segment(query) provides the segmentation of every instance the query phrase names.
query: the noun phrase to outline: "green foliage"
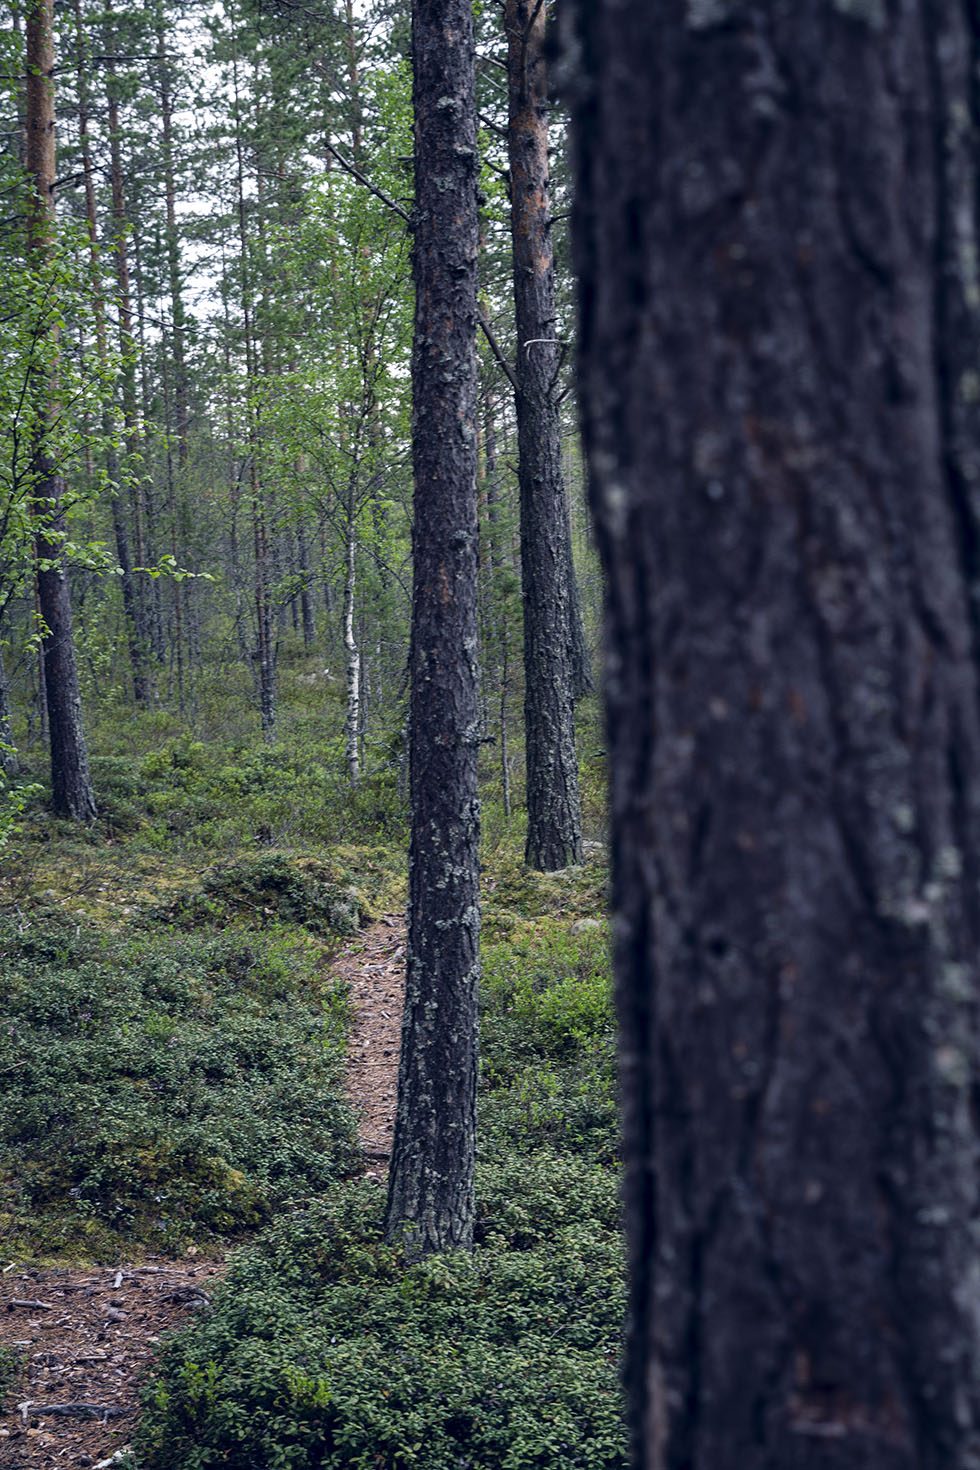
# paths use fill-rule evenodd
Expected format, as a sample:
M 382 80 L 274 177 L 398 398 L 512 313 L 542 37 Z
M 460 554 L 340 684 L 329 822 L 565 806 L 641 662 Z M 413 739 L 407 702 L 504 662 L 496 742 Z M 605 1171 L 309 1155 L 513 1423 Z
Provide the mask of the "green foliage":
M 321 935 L 354 935 L 362 914 L 357 890 L 339 884 L 336 873 L 321 861 L 292 857 L 280 852 L 268 852 L 217 866 L 205 873 L 197 889 L 177 899 L 170 907 L 170 914 L 181 926 L 208 921 L 221 926 L 242 915 L 262 927 L 274 922 L 296 922 Z
M 436 1257 L 406 1271 L 380 1237 L 380 1201 L 375 1188 L 360 1186 L 276 1227 L 262 1243 L 239 1258 L 214 1314 L 167 1349 L 160 1377 L 147 1396 L 139 1460 L 151 1470 L 249 1470 L 253 1467 L 422 1467 L 426 1470 L 526 1470 L 557 1465 L 605 1470 L 624 1464 L 617 1380 L 617 1349 L 623 1306 L 621 1251 L 608 1207 L 603 1220 L 592 1217 L 575 1197 L 564 1199 L 563 1221 L 544 1243 L 528 1247 L 503 1217 L 473 1256 Z M 534 1184 L 525 1204 L 534 1213 Z
M 0 319 L 0 615 L 11 597 L 27 588 L 32 565 L 51 566 L 50 559 L 36 559 L 33 535 L 41 525 L 67 561 L 95 570 L 115 571 L 115 563 L 98 540 L 78 540 L 55 526 L 54 507 L 43 493 L 44 464 L 53 464 L 63 475 L 104 444 L 99 411 L 102 396 L 109 391 L 117 363 L 99 359 L 91 346 L 93 312 L 85 236 L 81 230 L 62 224 L 49 254 L 17 252 L 4 271 L 4 301 Z M 3 196 L 26 212 L 27 184 L 23 174 L 6 185 Z M 69 333 L 85 345 L 78 354 L 64 351 L 64 341 Z M 73 519 L 82 508 L 77 495 L 68 506 Z M 43 440 L 46 455 L 39 461 L 35 449 Z
M 263 1221 L 285 1202 L 317 1192 L 353 1166 L 355 1151 L 349 1115 L 336 1095 L 347 1001 L 319 977 L 321 953 L 287 930 L 267 936 L 227 933 L 203 939 L 156 932 L 140 937 L 97 938 L 52 915 L 30 921 L 0 920 L 0 964 L 5 976 L 0 1053 L 0 1236 L 10 1245 L 27 1230 L 48 1249 L 113 1255 L 122 1236 L 173 1247 L 190 1239 L 234 1235 Z
M 43 789 L 40 784 L 23 779 L 6 771 L 3 765 L 3 755 L 13 752 L 13 748 L 0 740 L 0 853 L 4 850 L 19 828 L 19 820 L 32 801 Z
M 626 1464 L 617 1377 L 624 1300 L 609 1037 L 609 980 L 602 935 L 570 935 L 567 923 L 545 920 L 537 942 L 529 938 L 513 955 L 501 944 L 489 954 L 476 1244 L 473 1256 L 436 1257 L 408 1269 L 382 1238 L 380 1194 L 370 1183 L 336 1187 L 322 1200 L 278 1221 L 238 1258 L 210 1317 L 196 1322 L 166 1349 L 156 1382 L 148 1390 L 138 1458 L 147 1470 L 251 1470 L 255 1466 L 301 1469 L 478 1470 L 619 1470 Z M 548 1126 L 523 1127 L 530 1086 L 544 1074 L 551 1078 Z
M 608 976 L 608 939 L 604 925 L 574 933 L 567 924 L 539 923 L 505 942 L 487 943 L 483 949 L 483 982 L 485 991 L 498 1010 L 525 1054 L 541 1053 L 547 1056 L 562 1057 L 595 1049 L 612 1038 L 613 1022 Z
M 18 1350 L 0 1342 L 0 1408 L 14 1387 L 20 1376 L 23 1366 L 22 1355 Z
M 343 776 L 342 754 L 323 741 L 291 740 L 288 746 L 272 748 L 251 744 L 215 746 L 182 735 L 162 745 L 143 760 L 138 784 L 145 814 L 143 842 L 161 849 L 174 847 L 232 849 L 245 844 L 330 844 L 363 837 L 366 829 L 387 837 L 404 831 L 404 810 L 391 779 L 382 774 L 362 787 L 353 800 Z

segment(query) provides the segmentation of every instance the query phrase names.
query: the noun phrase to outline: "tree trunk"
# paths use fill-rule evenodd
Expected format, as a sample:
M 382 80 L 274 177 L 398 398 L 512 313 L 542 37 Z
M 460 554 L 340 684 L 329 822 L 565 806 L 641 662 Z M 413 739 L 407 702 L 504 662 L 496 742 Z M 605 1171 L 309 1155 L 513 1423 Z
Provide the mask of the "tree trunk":
M 134 228 L 132 234 L 134 275 L 133 279 L 136 313 L 141 419 L 145 424 L 150 416 L 151 397 L 148 370 L 148 342 L 146 328 L 146 306 L 140 229 Z M 165 657 L 163 623 L 162 578 L 157 577 L 143 583 L 138 604 L 145 614 L 144 630 L 149 644 L 149 652 L 157 664 L 163 664 Z M 153 566 L 158 560 L 160 543 L 158 505 L 153 476 L 151 472 L 142 479 L 142 501 L 145 514 L 145 525 L 141 548 L 144 565 Z M 166 355 L 162 356 L 161 385 L 166 381 Z M 152 699 L 157 697 L 151 671 L 149 679 Z M 169 436 L 165 436 L 169 480 Z M 137 219 L 141 218 L 141 210 L 136 208 Z
M 48 362 L 34 373 L 37 420 L 31 467 L 31 493 L 38 609 L 45 630 L 41 641 L 52 772 L 53 807 L 56 813 L 80 821 L 92 820 L 97 814 L 81 720 L 81 704 L 72 631 L 70 595 L 63 560 L 65 521 L 63 503 L 64 485 L 49 443 L 50 427 L 57 415 L 57 326 L 47 327 Z M 54 187 L 56 175 L 54 95 L 53 0 L 33 0 L 27 19 L 27 170 L 32 186 L 27 225 L 28 256 L 40 277 L 51 262 L 55 245 Z
M 533 0 L 505 0 L 505 27 L 508 35 L 509 145 L 515 308 L 518 345 L 516 402 L 517 406 L 521 519 L 521 557 L 524 615 L 525 715 L 528 827 L 525 859 L 528 865 L 548 872 L 581 861 L 581 818 L 575 742 L 571 660 L 571 611 L 569 522 L 562 478 L 560 421 L 555 394 L 559 357 L 549 205 L 547 69 L 544 54 L 546 5 Z
M 0 644 L 0 769 L 7 777 L 16 776 L 19 770 L 19 762 L 13 739 L 8 680 L 4 661 L 2 644 Z
M 566 545 L 566 559 L 569 596 L 569 654 L 570 676 L 573 701 L 578 701 L 595 690 L 585 632 L 580 589 L 574 562 L 571 523 L 571 507 L 567 486 L 564 482 L 563 508 L 567 526 Z
M 500 584 L 504 566 L 497 477 L 498 469 L 496 425 L 492 406 L 488 399 L 484 414 L 485 468 L 489 550 L 491 567 L 493 609 L 495 616 L 499 658 L 499 732 L 501 789 L 505 817 L 509 822 L 512 812 L 508 732 L 508 703 L 510 688 L 510 633 L 508 611 Z
M 186 321 L 181 288 L 180 245 L 176 216 L 173 123 L 173 104 L 170 63 L 166 47 L 166 18 L 163 6 L 159 4 L 156 9 L 157 72 L 160 106 L 165 203 L 167 278 L 172 314 L 175 418 L 178 449 L 178 463 L 183 493 L 189 455 L 189 392 L 186 359 Z
M 101 427 L 105 445 L 105 461 L 116 551 L 119 569 L 135 702 L 142 706 L 148 702 L 149 692 L 146 664 L 146 652 L 141 635 L 140 620 L 121 491 L 115 417 L 110 397 L 107 393 L 103 398 Z M 89 103 L 85 49 L 85 29 L 79 0 L 74 0 L 75 37 L 78 50 L 77 81 L 77 118 L 83 177 L 92 288 L 92 300 L 97 356 L 103 372 L 108 362 L 108 341 L 100 259 L 94 174 L 89 129 Z
M 477 789 L 479 710 L 477 654 L 476 331 L 477 208 L 474 49 L 471 5 L 465 0 L 413 0 L 413 35 L 416 188 L 414 256 L 416 295 L 413 362 L 415 514 L 411 667 L 411 813 L 408 962 L 394 1148 L 389 1183 L 387 1222 L 389 1237 L 403 1238 L 409 1258 L 452 1248 L 471 1248 L 473 1235 L 479 966 L 479 807 Z
M 315 642 L 316 625 L 311 582 L 311 572 L 309 560 L 309 546 L 305 519 L 301 519 L 297 529 L 297 543 L 298 565 L 301 581 L 300 604 L 304 647 L 309 650 Z
M 345 570 L 343 616 L 343 637 L 345 653 L 346 683 L 346 713 L 345 724 L 346 758 L 349 784 L 356 788 L 360 779 L 359 738 L 361 715 L 361 655 L 355 632 L 356 554 L 357 546 L 353 488 L 348 499 L 345 541 Z
M 130 466 L 139 466 L 144 446 L 144 436 L 138 410 L 136 341 L 133 326 L 132 291 L 128 243 L 130 233 L 122 155 L 122 135 L 117 81 L 114 62 L 110 58 L 106 72 L 107 116 L 110 152 L 110 174 L 112 205 L 112 246 L 115 265 L 121 371 L 122 405 L 125 445 Z M 143 503 L 145 475 L 141 472 L 128 475 L 128 495 L 132 533 L 132 547 L 137 565 L 146 565 Z M 135 622 L 134 642 L 144 654 L 149 645 L 145 579 L 135 580 L 131 574 L 128 578 L 128 610 Z M 122 506 L 117 497 L 113 512 L 118 547 L 120 529 L 124 537 L 127 562 L 129 551 Z M 111 50 L 117 45 L 111 7 L 107 5 L 107 43 Z M 145 701 L 149 692 L 144 668 L 140 679 L 133 682 L 138 688 L 137 698 Z
M 276 645 L 273 633 L 273 612 L 271 592 L 272 574 L 265 495 L 261 480 L 259 461 L 261 442 L 257 388 L 258 366 L 254 330 L 254 297 L 252 285 L 252 264 L 247 225 L 242 127 L 236 60 L 234 71 L 235 139 L 237 174 L 237 212 L 241 265 L 243 328 L 246 364 L 246 413 L 248 428 L 249 474 L 252 509 L 254 556 L 254 600 L 256 616 L 256 653 L 261 727 L 264 739 L 270 743 L 275 739 L 276 711 Z
M 980 732 L 976 625 L 969 610 L 979 564 L 975 492 L 980 482 L 977 72 L 980 36 L 974 11 L 950 0 L 919 6 L 731 0 L 655 6 L 644 0 L 576 0 L 566 13 L 576 156 L 581 396 L 598 542 L 607 577 L 607 723 L 610 755 L 617 980 L 632 1311 L 627 1383 L 636 1464 L 654 1470 L 965 1470 L 980 1463 L 980 1296 L 976 1283 Z

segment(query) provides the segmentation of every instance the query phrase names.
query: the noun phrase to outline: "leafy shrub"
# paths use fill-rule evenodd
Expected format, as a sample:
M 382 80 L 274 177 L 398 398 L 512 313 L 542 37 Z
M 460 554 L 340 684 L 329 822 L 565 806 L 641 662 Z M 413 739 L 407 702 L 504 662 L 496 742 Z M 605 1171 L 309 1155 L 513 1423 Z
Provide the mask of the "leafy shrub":
M 297 732 L 287 744 L 272 746 L 251 743 L 206 745 L 185 735 L 165 743 L 142 759 L 141 775 L 146 783 L 146 824 L 142 840 L 151 847 L 227 850 L 257 842 L 282 846 L 324 844 L 363 839 L 367 833 L 383 840 L 404 837 L 405 811 L 392 768 L 371 774 L 354 794 L 347 783 L 342 736 L 326 739 Z
M 23 1367 L 23 1361 L 21 1353 L 16 1349 L 0 1342 L 0 1408 L 17 1383 Z
M 328 867 L 315 859 L 294 857 L 284 853 L 270 852 L 215 866 L 205 873 L 198 888 L 174 901 L 168 914 L 183 925 L 202 922 L 227 923 L 234 917 L 244 917 L 262 927 L 275 921 L 301 924 L 318 934 L 352 935 L 356 932 L 362 915 L 357 891 L 341 885 Z
M 336 1185 L 326 1198 L 277 1221 L 238 1257 L 209 1317 L 197 1320 L 165 1349 L 157 1378 L 147 1391 L 138 1453 L 144 1470 L 278 1470 L 460 1470 L 622 1470 L 626 1462 L 617 1372 L 624 1299 L 610 1037 L 609 979 L 603 934 L 571 934 L 568 924 L 547 920 L 515 946 L 488 946 L 476 1242 L 474 1254 L 437 1257 L 408 1268 L 382 1238 L 380 1194 L 372 1184 Z
M 614 1025 L 609 974 L 608 941 L 604 928 L 577 933 L 565 922 L 541 921 L 510 936 L 506 942 L 490 942 L 483 946 L 483 988 L 491 1016 L 497 1018 L 493 1047 L 489 1048 L 488 1063 L 501 1078 L 533 1055 L 567 1058 L 600 1048 L 612 1038 Z
M 156 933 L 136 939 L 92 937 L 52 918 L 27 927 L 0 920 L 0 964 L 5 976 L 0 1033 L 0 1205 L 0 1235 L 13 1236 L 28 1218 L 49 1247 L 110 1251 L 121 1235 L 171 1245 L 204 1235 L 233 1235 L 264 1220 L 286 1201 L 312 1194 L 352 1168 L 356 1156 L 350 1117 L 337 1092 L 347 1000 L 339 990 L 321 984 L 314 968 L 318 958 L 300 940 L 229 933 L 205 938 Z
M 552 1206 L 570 1179 L 560 1162 L 536 1160 L 524 1200 L 528 1218 L 548 1219 L 548 1228 L 532 1245 L 523 1225 L 484 1203 L 483 1243 L 469 1256 L 435 1257 L 406 1270 L 381 1237 L 379 1192 L 370 1185 L 355 1186 L 270 1230 L 259 1245 L 240 1255 L 212 1316 L 191 1326 L 163 1355 L 162 1374 L 147 1394 L 138 1457 L 147 1470 L 251 1470 L 257 1465 L 295 1470 L 417 1466 L 429 1470 L 532 1470 L 560 1465 L 571 1470 L 619 1470 L 625 1462 L 616 1364 L 623 1300 L 621 1248 L 614 1221 L 615 1182 L 579 1196 L 564 1194 L 559 1219 Z M 603 1195 L 599 1218 L 590 1214 Z

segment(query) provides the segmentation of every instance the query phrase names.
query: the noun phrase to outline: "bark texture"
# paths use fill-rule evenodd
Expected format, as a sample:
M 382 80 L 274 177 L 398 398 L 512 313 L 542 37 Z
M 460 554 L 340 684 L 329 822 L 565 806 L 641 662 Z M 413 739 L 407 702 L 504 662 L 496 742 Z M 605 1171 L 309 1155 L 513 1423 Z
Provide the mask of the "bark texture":
M 50 446 L 49 425 L 57 410 L 57 326 L 49 325 L 43 343 L 48 361 L 34 371 L 33 391 L 37 418 L 31 468 L 31 494 L 36 566 L 37 607 L 44 627 L 42 654 L 51 761 L 53 805 L 56 813 L 81 821 L 92 820 L 97 814 L 81 720 L 81 705 L 72 632 L 71 603 L 62 550 L 65 528 L 63 505 L 64 484 Z M 53 0 L 33 0 L 28 12 L 26 30 L 27 90 L 27 170 L 31 186 L 27 225 L 29 257 L 41 275 L 53 252 L 55 227 L 54 192 L 56 169 L 54 94 Z
M 508 40 L 508 149 L 510 169 L 515 310 L 518 346 L 516 403 L 518 427 L 522 581 L 524 614 L 525 717 L 528 825 L 526 860 L 531 867 L 551 872 L 581 860 L 581 819 L 575 741 L 571 656 L 572 632 L 571 546 L 561 462 L 561 427 L 555 392 L 559 361 L 553 255 L 550 233 L 547 72 L 544 49 L 547 7 L 536 0 L 507 0 L 504 17 Z
M 360 647 L 355 630 L 355 611 L 357 548 L 357 533 L 355 481 L 352 475 L 347 498 L 345 530 L 345 571 L 343 609 L 343 638 L 345 654 L 346 689 L 345 748 L 348 779 L 351 786 L 356 788 L 360 782 L 361 768 L 359 743 L 362 713 L 362 664 Z
M 413 362 L 415 511 L 411 677 L 411 834 L 408 963 L 394 1148 L 390 1174 L 387 1223 L 390 1236 L 404 1238 L 409 1256 L 472 1246 L 478 1034 L 479 929 L 477 754 L 480 734 L 477 656 L 476 325 L 477 200 L 473 30 L 470 0 L 413 0 L 416 201 L 414 255 L 416 298 Z
M 14 747 L 8 677 L 7 678 L 2 645 L 0 645 L 0 769 L 6 776 L 16 776 L 19 771 L 19 760 Z
M 767 0 L 577 0 L 566 13 L 565 63 L 574 120 L 581 334 L 580 383 L 598 541 L 608 580 L 606 694 L 612 788 L 615 928 L 632 1306 L 627 1379 L 636 1465 L 666 1470 L 964 1470 L 980 1463 L 980 1316 L 976 1097 L 980 758 L 975 617 L 980 483 L 977 11 L 952 0 L 832 0 L 813 6 Z

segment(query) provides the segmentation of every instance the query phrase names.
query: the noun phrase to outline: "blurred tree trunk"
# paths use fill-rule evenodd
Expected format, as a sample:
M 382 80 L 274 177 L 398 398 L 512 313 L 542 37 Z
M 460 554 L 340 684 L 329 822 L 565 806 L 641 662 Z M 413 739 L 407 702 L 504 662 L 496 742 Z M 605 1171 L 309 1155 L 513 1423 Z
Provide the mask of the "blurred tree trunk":
M 480 726 L 477 657 L 476 327 L 477 179 L 473 21 L 469 0 L 413 0 L 413 41 L 416 185 L 414 255 L 416 295 L 413 363 L 415 512 L 411 669 L 411 831 L 408 963 L 394 1147 L 389 1182 L 387 1226 L 390 1237 L 404 1239 L 409 1258 L 452 1248 L 470 1248 L 473 1240 L 479 959 L 479 818 L 477 760 Z
M 637 1464 L 661 1470 L 965 1470 L 980 1463 L 980 1294 L 977 1287 L 977 1013 L 980 940 L 980 734 L 976 616 L 980 458 L 977 74 L 980 26 L 960 3 L 780 5 L 771 0 L 653 6 L 642 0 L 577 0 L 568 14 L 578 195 L 575 228 L 581 315 L 580 382 L 598 540 L 607 575 L 607 715 L 612 783 L 614 898 L 632 1304 L 628 1383 Z

